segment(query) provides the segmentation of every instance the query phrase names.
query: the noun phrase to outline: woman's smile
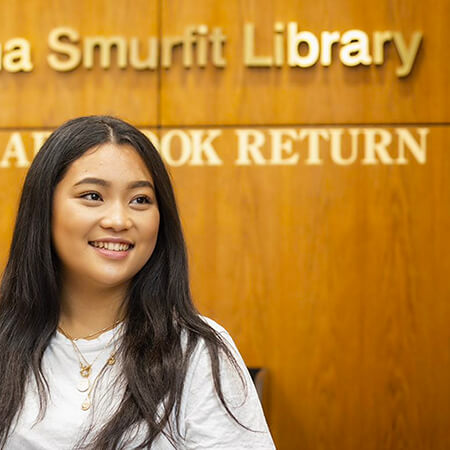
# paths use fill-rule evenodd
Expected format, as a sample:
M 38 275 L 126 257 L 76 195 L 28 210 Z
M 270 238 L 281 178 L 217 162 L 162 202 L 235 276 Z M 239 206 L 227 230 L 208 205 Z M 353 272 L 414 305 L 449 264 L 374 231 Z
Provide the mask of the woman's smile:
M 99 254 L 103 256 L 111 259 L 120 260 L 126 258 L 128 254 L 134 247 L 134 246 L 131 242 L 120 239 L 116 240 L 106 239 L 95 241 L 90 241 L 89 243 Z

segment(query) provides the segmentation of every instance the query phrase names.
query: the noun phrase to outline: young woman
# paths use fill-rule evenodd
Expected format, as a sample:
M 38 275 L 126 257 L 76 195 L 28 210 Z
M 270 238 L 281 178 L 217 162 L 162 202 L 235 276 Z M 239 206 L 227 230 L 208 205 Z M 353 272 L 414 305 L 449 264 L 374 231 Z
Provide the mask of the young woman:
M 256 393 L 244 364 L 229 334 L 214 322 L 199 315 L 192 303 L 189 287 L 185 246 L 171 182 L 159 154 L 143 133 L 121 120 L 104 116 L 76 118 L 64 124 L 51 135 L 33 161 L 24 184 L 8 262 L 2 280 L 0 295 L 0 448 L 58 450 L 79 448 L 100 449 L 259 449 L 274 448 Z

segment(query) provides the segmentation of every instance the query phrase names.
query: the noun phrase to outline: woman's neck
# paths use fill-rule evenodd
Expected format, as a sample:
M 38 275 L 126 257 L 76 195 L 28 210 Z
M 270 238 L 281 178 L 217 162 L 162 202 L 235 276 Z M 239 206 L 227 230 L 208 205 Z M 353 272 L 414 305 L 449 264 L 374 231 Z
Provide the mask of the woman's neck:
M 123 318 L 124 312 L 124 301 L 126 294 L 126 286 L 119 286 L 107 288 L 65 281 L 63 287 L 61 294 L 61 309 L 59 326 L 69 335 L 75 338 L 82 338 L 107 328 L 111 327 Z M 94 335 L 93 338 L 97 337 L 99 335 Z

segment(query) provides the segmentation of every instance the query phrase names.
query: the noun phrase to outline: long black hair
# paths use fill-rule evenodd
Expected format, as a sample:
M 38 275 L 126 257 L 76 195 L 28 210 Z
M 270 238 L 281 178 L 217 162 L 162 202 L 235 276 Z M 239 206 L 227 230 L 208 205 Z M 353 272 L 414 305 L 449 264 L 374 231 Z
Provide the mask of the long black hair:
M 60 311 L 60 262 L 52 244 L 51 228 L 53 193 L 71 164 L 91 148 L 105 143 L 128 144 L 136 150 L 148 168 L 153 178 L 160 215 L 160 222 L 156 246 L 150 258 L 131 281 L 126 301 L 127 307 L 121 351 L 126 388 L 118 409 L 100 431 L 91 439 L 90 446 L 97 449 L 121 449 L 121 437 L 140 422 L 147 425 L 146 439 L 139 448 L 148 448 L 160 433 L 167 435 L 170 415 L 174 413 L 178 424 L 180 413 L 179 406 L 189 359 L 199 340 L 203 339 L 209 352 L 215 389 L 226 410 L 234 418 L 223 395 L 219 373 L 220 355 L 224 354 L 242 377 L 234 357 L 218 333 L 199 316 L 191 299 L 185 243 L 170 178 L 159 154 L 147 137 L 134 127 L 119 119 L 107 116 L 90 116 L 70 120 L 53 132 L 35 157 L 27 174 L 22 192 L 8 260 L 0 288 L 0 448 L 4 447 L 15 419 L 23 406 L 29 376 L 35 376 L 40 400 L 40 420 L 44 416 L 47 403 L 48 385 L 42 370 L 41 363 L 44 352 L 57 329 Z M 175 436 L 171 435 L 168 440 L 175 443 Z M 186 337 L 183 345 L 181 335 Z

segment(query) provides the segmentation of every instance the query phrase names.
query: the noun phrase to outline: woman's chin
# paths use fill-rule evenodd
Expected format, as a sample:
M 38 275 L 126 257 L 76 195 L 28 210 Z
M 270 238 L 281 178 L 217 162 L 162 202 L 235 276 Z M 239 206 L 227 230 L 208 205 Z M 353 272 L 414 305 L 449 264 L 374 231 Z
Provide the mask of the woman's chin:
M 113 273 L 108 272 L 104 273 L 100 273 L 92 274 L 83 278 L 80 276 L 80 282 L 83 282 L 84 285 L 90 284 L 94 287 L 101 288 L 112 288 L 127 285 L 132 277 L 122 273 Z

